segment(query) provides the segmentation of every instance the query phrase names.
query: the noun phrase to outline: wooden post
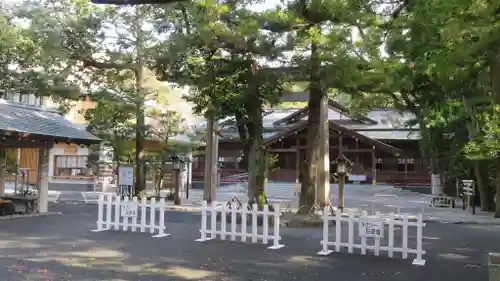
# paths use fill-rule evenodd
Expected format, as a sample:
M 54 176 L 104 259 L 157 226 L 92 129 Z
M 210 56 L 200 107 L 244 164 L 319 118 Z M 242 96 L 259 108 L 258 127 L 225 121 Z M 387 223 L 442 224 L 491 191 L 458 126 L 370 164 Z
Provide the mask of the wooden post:
M 372 185 L 376 185 L 377 179 L 376 161 L 377 161 L 375 154 L 375 150 L 373 147 L 372 154 Z
M 172 172 L 172 181 L 174 185 L 174 190 L 175 194 L 174 203 L 176 205 L 181 205 L 181 200 L 180 191 L 182 182 L 181 181 L 181 170 L 179 169 L 174 169 Z
M 488 256 L 489 279 L 489 281 L 500 281 L 500 253 L 490 252 Z
M 408 166 L 408 159 L 406 155 L 405 154 L 403 159 L 404 163 L 404 177 L 405 181 L 407 180 Z
M 37 181 L 38 199 L 37 201 L 38 213 L 46 213 L 48 210 L 48 181 L 49 149 L 44 147 L 40 147 L 38 155 L 37 176 Z
M 212 146 L 212 150 L 211 163 L 210 163 L 213 168 L 211 171 L 211 180 L 210 197 L 212 201 L 216 201 L 216 197 L 217 185 L 219 181 L 220 177 L 218 160 L 218 156 L 219 138 L 217 132 L 217 124 L 215 120 L 213 124 Z
M 328 96 L 323 94 L 321 101 L 320 117 L 319 140 L 319 154 L 318 161 L 319 179 L 316 197 L 320 206 L 324 206 L 330 203 L 330 168 L 329 145 L 329 131 L 328 108 Z
M 5 193 L 5 181 L 6 159 L 6 150 L 4 146 L 0 146 L 0 196 L 3 196 Z
M 343 213 L 344 207 L 344 195 L 345 181 L 346 175 L 344 174 L 339 174 L 339 180 L 338 199 L 338 207 Z
M 296 183 L 299 183 L 300 173 L 300 139 L 297 135 L 296 144 L 296 156 L 295 171 Z
M 338 131 L 338 157 L 341 157 L 343 154 L 343 143 L 342 145 L 343 138 L 340 131 L 339 133 Z
M 205 156 L 204 171 L 204 191 L 203 200 L 209 202 L 215 199 L 212 197 L 212 184 L 213 180 L 212 179 L 213 171 L 215 167 L 212 166 L 213 149 L 214 133 L 215 135 L 214 124 L 214 120 L 211 116 L 207 120 L 207 128 L 208 130 L 206 140 Z

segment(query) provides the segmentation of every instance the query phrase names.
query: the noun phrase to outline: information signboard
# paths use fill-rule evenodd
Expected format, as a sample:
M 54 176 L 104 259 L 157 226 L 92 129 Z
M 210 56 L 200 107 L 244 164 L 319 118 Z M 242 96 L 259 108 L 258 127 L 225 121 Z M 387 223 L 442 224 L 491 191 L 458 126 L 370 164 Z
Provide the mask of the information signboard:
M 381 220 L 367 219 L 361 219 L 359 222 L 359 236 L 362 237 L 369 237 L 382 238 L 384 233 L 383 228 L 383 223 Z

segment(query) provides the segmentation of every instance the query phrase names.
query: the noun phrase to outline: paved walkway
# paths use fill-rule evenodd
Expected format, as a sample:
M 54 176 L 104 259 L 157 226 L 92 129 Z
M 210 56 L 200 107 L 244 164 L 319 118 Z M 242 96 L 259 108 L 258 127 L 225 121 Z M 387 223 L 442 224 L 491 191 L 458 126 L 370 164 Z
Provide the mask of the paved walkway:
M 500 219 L 494 219 L 492 213 L 485 213 L 478 210 L 476 215 L 472 215 L 471 210 L 462 210 L 458 204 L 455 209 L 439 208 L 431 208 L 428 202 L 430 198 L 426 195 L 387 186 L 376 186 L 364 185 L 358 186 L 352 185 L 348 185 L 345 190 L 345 207 L 357 210 L 365 210 L 369 212 L 378 211 L 385 213 L 393 212 L 414 214 L 423 213 L 426 221 L 430 222 L 480 224 L 500 224 Z M 49 196 L 53 202 L 71 202 L 75 201 L 80 202 L 84 202 L 89 199 L 97 200 L 97 195 L 88 194 L 86 199 L 82 192 L 70 191 L 50 191 Z M 217 200 L 226 202 L 235 197 L 244 202 L 247 198 L 245 188 L 240 185 L 236 184 L 218 188 L 216 196 Z M 291 191 L 292 189 L 292 184 L 286 183 L 267 183 L 266 190 L 278 198 L 285 199 L 289 199 L 296 202 Z M 189 199 L 184 199 L 182 207 L 172 206 L 171 209 L 190 210 L 199 208 L 203 197 L 203 191 L 194 189 L 189 191 Z M 331 201 L 335 206 L 337 201 L 338 185 L 331 185 Z M 13 192 L 13 190 L 7 189 L 6 193 Z
M 424 246 L 427 262 L 424 267 L 412 266 L 411 260 L 390 259 L 385 257 L 361 256 L 357 254 L 336 253 L 324 258 L 315 254 L 320 248 L 321 229 L 283 229 L 282 235 L 285 248 L 275 251 L 268 250 L 262 245 L 215 240 L 202 243 L 193 242 L 199 235 L 200 215 L 188 212 L 169 212 L 166 217 L 167 229 L 171 236 L 162 238 L 152 238 L 149 234 L 114 231 L 95 233 L 88 231 L 95 228 L 96 206 L 77 203 L 50 205 L 50 211 L 61 211 L 63 215 L 47 217 L 0 221 L 0 274 L 2 280 L 17 281 L 21 280 L 102 281 L 186 281 L 190 280 L 211 281 L 288 281 L 292 280 L 313 281 L 335 280 L 340 281 L 388 281 L 452 280 L 456 281 L 487 280 L 487 251 L 500 251 L 500 244 L 496 243 L 500 227 L 463 225 L 429 224 L 424 232 Z

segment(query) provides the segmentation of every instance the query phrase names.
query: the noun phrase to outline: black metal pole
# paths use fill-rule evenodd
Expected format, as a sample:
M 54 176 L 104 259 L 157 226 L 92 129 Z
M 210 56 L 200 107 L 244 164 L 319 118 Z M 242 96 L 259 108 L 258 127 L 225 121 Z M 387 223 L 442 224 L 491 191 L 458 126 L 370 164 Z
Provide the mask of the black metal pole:
M 472 207 L 472 214 L 474 215 L 476 214 L 475 207 L 475 194 L 473 194 L 472 197 L 472 203 L 471 201 Z

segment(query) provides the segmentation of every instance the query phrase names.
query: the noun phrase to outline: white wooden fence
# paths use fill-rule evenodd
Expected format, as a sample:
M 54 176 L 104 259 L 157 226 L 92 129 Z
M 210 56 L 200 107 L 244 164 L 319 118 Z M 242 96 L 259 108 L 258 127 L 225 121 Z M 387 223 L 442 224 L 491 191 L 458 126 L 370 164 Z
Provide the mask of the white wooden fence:
M 451 197 L 447 196 L 443 196 L 431 195 L 432 196 L 428 196 L 428 203 L 430 207 L 435 208 L 446 208 L 450 211 L 452 211 L 455 199 Z
M 103 195 L 116 195 L 116 193 L 108 192 L 95 192 L 92 191 L 88 192 L 81 192 L 81 194 L 85 203 L 99 203 L 100 201 L 100 196 Z
M 279 204 L 272 204 L 273 211 L 270 211 L 268 205 L 265 205 L 263 211 L 259 211 L 256 204 L 252 204 L 252 209 L 248 209 L 249 205 L 246 203 L 241 204 L 240 209 L 235 201 L 228 204 L 224 202 L 213 202 L 209 205 L 206 201 L 202 201 L 202 207 L 201 230 L 200 228 L 201 238 L 194 241 L 202 242 L 214 239 L 219 235 L 221 240 L 226 240 L 227 237 L 231 241 L 236 241 L 237 237 L 241 237 L 241 242 L 246 242 L 249 237 L 252 243 L 256 243 L 260 240 L 262 244 L 267 244 L 272 240 L 272 245 L 267 249 L 279 249 L 285 246 L 279 243 L 281 239 L 280 234 L 280 211 Z M 262 216 L 262 232 L 259 234 L 258 217 Z M 217 226 L 217 217 L 220 213 L 221 221 L 219 230 Z M 247 227 L 247 215 L 251 215 L 251 225 Z M 272 233 L 270 233 L 269 219 L 272 218 Z M 241 224 L 238 228 L 238 223 L 237 218 L 239 214 L 241 218 Z M 210 212 L 210 226 L 207 225 L 207 217 Z M 230 223 L 227 222 L 227 216 L 230 216 Z M 248 227 L 250 227 L 250 232 L 248 232 Z
M 139 202 L 135 196 L 132 201 L 127 198 L 122 202 L 119 196 L 112 194 L 99 194 L 97 228 L 92 232 L 99 232 L 113 229 L 114 230 L 130 231 L 133 232 L 150 232 L 155 238 L 169 236 L 165 232 L 165 215 L 166 203 L 164 199 L 158 202 L 153 197 L 149 202 L 144 198 Z M 158 222 L 156 224 L 156 215 L 159 211 Z
M 423 217 L 420 213 L 415 220 L 410 221 L 410 216 L 406 214 L 399 216 L 391 213 L 386 216 L 382 216 L 379 211 L 373 216 L 368 216 L 367 212 L 363 211 L 359 217 L 355 216 L 354 212 L 351 211 L 343 215 L 339 211 L 332 217 L 326 209 L 323 216 L 323 238 L 321 242 L 322 250 L 317 254 L 322 255 L 328 255 L 333 252 L 328 246 L 334 246 L 334 252 L 340 252 L 342 248 L 347 248 L 348 253 L 353 254 L 355 249 L 360 249 L 361 255 L 366 255 L 367 250 L 373 250 L 375 256 L 379 256 L 381 251 L 387 252 L 388 258 L 393 258 L 395 253 L 401 253 L 402 259 L 407 259 L 409 254 L 413 254 L 417 257 L 413 260 L 413 265 L 425 265 L 423 245 L 423 229 L 426 225 L 423 222 Z M 409 228 L 416 228 L 416 244 L 414 249 L 409 244 Z M 335 231 L 334 240 L 330 241 L 329 225 L 330 221 L 335 221 Z M 396 239 L 396 234 L 400 231 L 402 232 L 401 239 Z M 343 222 L 347 222 L 347 234 L 343 229 L 344 225 Z M 358 231 L 356 236 L 355 232 L 355 227 Z M 384 246 L 380 244 L 387 241 Z M 386 232 L 386 225 L 388 228 Z M 385 239 L 386 235 L 388 239 Z

